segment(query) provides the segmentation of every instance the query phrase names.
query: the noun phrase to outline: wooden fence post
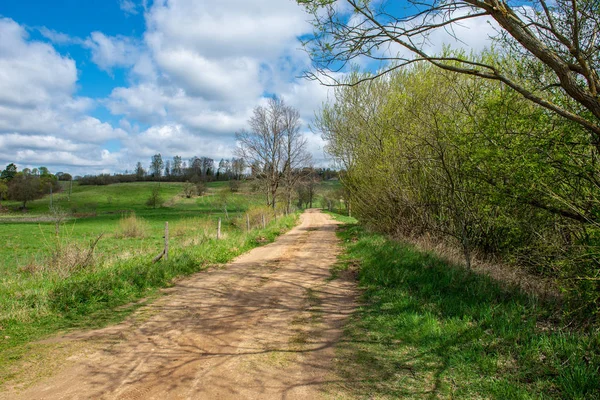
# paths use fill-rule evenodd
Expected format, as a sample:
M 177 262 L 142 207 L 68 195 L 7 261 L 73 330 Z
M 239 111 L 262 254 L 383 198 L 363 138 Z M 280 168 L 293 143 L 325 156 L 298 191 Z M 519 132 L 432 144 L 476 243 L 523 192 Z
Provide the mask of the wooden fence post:
M 264 214 L 262 214 L 262 221 L 263 229 L 267 228 L 266 227 L 266 223 Z
M 217 236 L 217 240 L 220 240 L 221 236 L 221 218 L 218 219 Z
M 161 252 L 161 253 L 156 256 L 152 261 L 154 263 L 158 262 L 160 260 L 164 257 L 165 260 L 168 260 L 169 246 L 169 229 L 168 222 L 165 223 L 164 244 L 164 248 Z
M 164 235 L 165 241 L 165 251 L 164 249 L 165 254 L 164 256 L 165 260 L 168 260 L 169 246 L 169 224 L 167 221 L 165 224 L 165 237 Z
M 246 214 L 246 218 L 247 232 L 251 231 L 250 230 L 250 223 L 249 214 Z

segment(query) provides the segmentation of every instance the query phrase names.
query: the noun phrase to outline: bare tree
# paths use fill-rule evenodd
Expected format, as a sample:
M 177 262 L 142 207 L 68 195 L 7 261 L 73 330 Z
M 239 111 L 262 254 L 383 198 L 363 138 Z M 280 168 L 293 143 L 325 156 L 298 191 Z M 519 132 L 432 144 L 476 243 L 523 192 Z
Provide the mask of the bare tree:
M 237 158 L 232 158 L 231 163 L 231 171 L 234 177 L 234 179 L 241 180 L 244 174 L 244 172 L 247 166 L 243 158 L 235 159 Z
M 309 78 L 321 80 L 323 75 L 331 77 L 346 65 L 361 57 L 367 57 L 381 62 L 383 68 L 374 78 L 409 64 L 424 60 L 443 69 L 502 82 L 529 100 L 589 130 L 595 147 L 600 150 L 600 96 L 599 61 L 600 2 L 584 0 L 534 0 L 526 3 L 516 0 L 409 0 L 400 8 L 396 2 L 352 0 L 337 1 L 321 0 L 298 0 L 313 16 L 316 32 L 306 45 L 317 72 L 308 73 Z M 467 19 L 491 17 L 499 27 L 495 40 L 499 40 L 508 59 L 518 59 L 522 66 L 516 69 L 514 62 L 495 62 L 483 57 L 478 59 L 456 52 L 433 54 L 425 50 L 430 35 L 439 29 L 453 34 L 453 28 Z M 393 48 L 407 50 L 409 55 L 405 56 L 391 52 Z M 352 10 L 349 14 L 339 3 L 347 4 Z
M 283 113 L 283 122 L 284 128 L 283 147 L 284 161 L 283 174 L 286 202 L 286 209 L 289 214 L 291 212 L 292 198 L 298 183 L 305 173 L 303 168 L 311 164 L 312 158 L 311 154 L 306 150 L 307 144 L 306 137 L 300 133 L 301 124 L 299 112 L 292 107 L 286 106 Z
M 266 106 L 259 106 L 255 108 L 252 116 L 248 122 L 250 130 L 243 130 L 235 134 L 238 145 L 236 152 L 238 156 L 244 159 L 246 163 L 257 167 L 261 170 L 257 175 L 258 179 L 263 180 L 266 193 L 267 204 L 275 210 L 277 193 L 282 182 L 282 173 L 285 166 L 286 156 L 284 145 L 286 137 L 286 113 L 288 109 L 283 100 L 279 98 L 271 98 Z

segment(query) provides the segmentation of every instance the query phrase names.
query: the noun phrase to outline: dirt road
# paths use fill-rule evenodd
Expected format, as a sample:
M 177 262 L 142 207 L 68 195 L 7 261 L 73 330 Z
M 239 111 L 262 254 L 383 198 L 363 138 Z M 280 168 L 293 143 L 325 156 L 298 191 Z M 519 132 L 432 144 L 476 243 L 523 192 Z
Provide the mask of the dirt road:
M 238 258 L 222 269 L 213 269 L 184 280 L 153 304 L 142 309 L 126 322 L 120 325 L 88 333 L 73 334 L 56 340 L 95 344 L 93 351 L 83 349 L 65 359 L 54 375 L 30 385 L 13 386 L 0 394 L 0 399 L 314 399 L 324 396 L 329 382 L 337 378 L 330 372 L 334 355 L 333 346 L 339 338 L 344 321 L 353 310 L 355 291 L 353 283 L 346 278 L 327 280 L 339 250 L 335 233 L 335 222 L 324 214 L 311 210 L 302 215 L 301 224 L 271 244 L 256 249 Z

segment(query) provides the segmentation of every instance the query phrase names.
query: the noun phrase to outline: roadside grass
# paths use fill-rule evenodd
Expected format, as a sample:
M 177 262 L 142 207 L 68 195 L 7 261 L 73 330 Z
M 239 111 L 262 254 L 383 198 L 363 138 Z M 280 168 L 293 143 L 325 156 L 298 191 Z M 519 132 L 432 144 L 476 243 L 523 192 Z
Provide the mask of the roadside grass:
M 364 290 L 362 305 L 349 323 L 338 349 L 337 368 L 344 382 L 336 389 L 352 398 L 410 399 L 435 398 L 476 399 L 484 398 L 509 399 L 600 399 L 600 331 L 582 332 L 569 330 L 554 319 L 556 304 L 544 304 L 514 288 L 503 287 L 491 279 L 448 264 L 432 254 L 417 251 L 414 247 L 367 232 L 356 224 L 340 227 L 338 234 L 346 249 L 337 268 L 358 267 L 359 286 Z
M 0 383 L 12 378 L 10 366 L 28 352 L 31 342 L 54 332 L 76 328 L 98 327 L 121 320 L 140 305 L 131 303 L 140 299 L 156 296 L 158 288 L 171 286 L 175 279 L 203 270 L 212 265 L 225 263 L 237 256 L 264 243 L 270 242 L 296 224 L 297 218 L 295 214 L 271 222 L 266 229 L 256 229 L 249 232 L 230 231 L 224 240 L 208 239 L 195 246 L 173 248 L 168 261 L 153 263 L 149 257 L 140 256 L 87 270 L 83 270 L 61 279 L 49 275 L 37 280 L 18 281 L 13 285 L 0 286 L 0 310 L 4 311 L 4 318 L 0 322 Z
M 340 222 L 344 224 L 355 224 L 359 222 L 356 218 L 348 216 L 345 214 L 340 212 L 323 210 L 322 212 L 329 215 L 335 220 Z

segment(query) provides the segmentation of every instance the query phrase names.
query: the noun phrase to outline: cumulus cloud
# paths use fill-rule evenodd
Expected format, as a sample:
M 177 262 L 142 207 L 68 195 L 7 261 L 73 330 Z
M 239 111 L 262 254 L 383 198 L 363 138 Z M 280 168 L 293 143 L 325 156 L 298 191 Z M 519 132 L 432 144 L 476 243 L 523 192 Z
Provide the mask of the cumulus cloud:
M 46 27 L 39 27 L 38 30 L 42 36 L 49 40 L 53 43 L 59 45 L 69 45 L 76 44 L 80 45 L 84 43 L 82 39 L 75 37 L 70 36 L 70 35 L 53 30 Z
M 10 19 L 2 18 L 0 22 L 0 77 L 0 105 L 31 108 L 40 102 L 48 102 L 57 96 L 61 98 L 70 96 L 74 91 L 77 78 L 77 71 L 75 63 L 72 59 L 59 55 L 52 46 L 44 43 L 27 41 L 28 35 L 25 29 Z
M 186 0 L 169 1 L 165 0 L 156 0 L 149 11 L 147 18 L 148 30 L 146 34 L 147 40 L 154 51 L 158 52 L 180 47 L 209 58 L 246 57 L 265 59 L 273 59 L 296 45 L 295 38 L 311 29 L 301 8 L 291 1 L 269 0 L 242 1 L 238 0 L 224 0 L 217 2 Z
M 115 88 L 105 103 L 112 113 L 153 127 L 136 137 L 136 143 L 149 143 L 142 146 L 129 144 L 128 155 L 139 151 L 141 155 L 164 151 L 158 144 L 162 141 L 149 139 L 154 128 L 184 136 L 187 143 L 195 143 L 198 147 L 196 155 L 215 155 L 214 149 L 222 149 L 221 157 L 232 153 L 234 145 L 233 134 L 245 126 L 253 108 L 261 103 L 267 94 L 276 94 L 284 97 L 289 104 L 299 107 L 305 120 L 312 117 L 314 110 L 324 100 L 327 91 L 312 82 L 298 81 L 294 79 L 309 63 L 307 56 L 299 49 L 297 37 L 311 30 L 304 11 L 293 2 L 283 2 L 276 0 L 260 0 L 252 3 L 236 0 L 227 0 L 216 3 L 188 0 L 167 1 L 156 0 L 146 13 L 147 30 L 144 36 L 144 50 L 131 69 L 133 85 Z M 168 147 L 172 152 L 178 148 L 174 144 Z M 173 137 L 169 143 L 180 143 Z
M 1 18 L 0 26 L 0 163 L 18 162 L 23 166 L 56 165 L 98 165 L 112 161 L 101 146 L 104 141 L 126 137 L 126 131 L 87 115 L 96 106 L 93 99 L 76 96 L 78 73 L 75 61 L 69 57 L 59 54 L 52 45 L 30 39 L 25 28 L 11 19 Z
M 124 141 L 124 147 L 122 152 L 128 160 L 128 164 L 133 166 L 137 160 L 150 160 L 150 157 L 159 151 L 166 157 L 170 157 L 173 155 L 178 155 L 186 159 L 196 156 L 205 156 L 218 160 L 221 158 L 229 158 L 233 156 L 233 135 L 225 140 L 222 138 L 213 135 L 191 130 L 181 124 L 172 124 L 156 125 L 144 131 L 137 134 L 131 135 Z

